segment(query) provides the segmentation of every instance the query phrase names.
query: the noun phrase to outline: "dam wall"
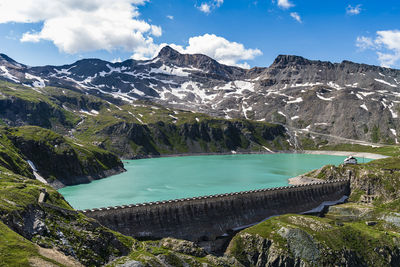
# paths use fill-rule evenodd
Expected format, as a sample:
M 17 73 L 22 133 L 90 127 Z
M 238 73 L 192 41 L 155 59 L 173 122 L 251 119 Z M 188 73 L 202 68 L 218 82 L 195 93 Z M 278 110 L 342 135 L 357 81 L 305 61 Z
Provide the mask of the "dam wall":
M 105 226 L 129 236 L 140 238 L 156 239 L 166 237 L 171 237 L 199 242 L 215 240 L 247 226 L 260 222 L 271 216 L 289 213 L 301 213 L 311 210 L 326 201 L 335 201 L 350 193 L 350 185 L 348 180 L 338 180 L 334 181 L 303 185 L 273 188 L 216 195 L 147 203 L 87 210 L 81 211 L 87 216 L 95 219 Z

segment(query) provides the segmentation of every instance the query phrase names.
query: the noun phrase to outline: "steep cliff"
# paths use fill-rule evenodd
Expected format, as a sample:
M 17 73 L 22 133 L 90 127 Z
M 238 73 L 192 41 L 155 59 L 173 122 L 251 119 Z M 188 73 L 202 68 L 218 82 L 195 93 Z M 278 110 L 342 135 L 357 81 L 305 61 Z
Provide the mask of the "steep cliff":
M 130 250 L 132 240 L 115 233 L 101 226 L 95 221 L 89 219 L 74 211 L 64 199 L 54 189 L 35 180 L 29 179 L 1 168 L 0 191 L 0 220 L 12 230 L 14 231 L 13 238 L 22 239 L 22 237 L 38 245 L 43 248 L 59 250 L 65 255 L 70 256 L 87 266 L 97 266 L 119 256 L 126 255 Z M 10 257 L 5 260 L 12 266 L 19 261 L 28 261 L 33 256 L 28 253 L 27 258 Z M 5 248 L 15 254 L 22 253 L 20 247 L 5 246 L 1 241 L 0 250 L 2 255 Z M 47 190 L 47 196 L 44 204 L 38 202 L 39 197 L 43 190 Z M 40 255 L 37 247 L 30 245 L 32 254 Z M 28 266 L 32 265 L 25 262 L 23 266 Z M 2 232 L 10 231 L 2 228 Z M 6 240 L 11 243 L 11 238 Z
M 359 218 L 354 221 L 342 222 L 338 216 L 336 220 L 330 219 L 328 213 L 327 218 L 320 218 L 308 216 L 288 215 L 277 217 L 243 231 L 235 236 L 228 247 L 227 254 L 234 257 L 245 266 L 398 266 L 400 262 L 400 239 L 397 232 L 390 231 L 396 226 L 382 222 L 374 226 L 367 226 L 364 218 Z
M 133 158 L 167 154 L 217 152 L 246 151 L 266 151 L 266 147 L 273 150 L 288 150 L 292 147 L 286 140 L 287 135 L 284 126 L 263 123 L 251 122 L 243 120 L 232 121 L 213 119 L 204 119 L 201 121 L 192 121 L 179 124 L 159 122 L 145 125 L 121 122 L 106 127 L 97 133 L 98 138 L 103 138 L 100 146 L 126 158 Z
M 0 130 L 2 149 L 0 153 L 0 165 L 18 174 L 33 178 L 32 168 L 27 163 L 28 160 L 32 162 L 40 175 L 44 177 L 47 181 L 57 187 L 85 182 L 123 171 L 123 165 L 117 156 L 91 145 L 82 145 L 73 140 L 64 137 L 49 130 L 33 126 L 25 126 L 21 127 L 1 127 Z

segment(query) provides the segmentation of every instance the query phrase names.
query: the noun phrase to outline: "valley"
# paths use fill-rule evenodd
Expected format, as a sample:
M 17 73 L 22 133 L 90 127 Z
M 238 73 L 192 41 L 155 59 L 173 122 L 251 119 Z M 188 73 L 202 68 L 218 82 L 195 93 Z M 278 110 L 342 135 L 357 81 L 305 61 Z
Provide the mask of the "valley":
M 8 266 L 234 266 L 335 266 L 399 266 L 398 170 L 399 158 L 398 135 L 399 89 L 400 71 L 350 62 L 334 63 L 308 60 L 298 56 L 278 56 L 270 67 L 246 69 L 224 65 L 204 55 L 182 54 L 166 46 L 152 60 L 131 60 L 115 63 L 94 59 L 83 59 L 71 65 L 32 67 L 21 64 L 4 55 L 0 57 L 0 237 L 8 242 L 0 245 L 0 259 Z M 349 178 L 349 203 L 331 207 L 319 217 L 295 214 L 280 215 L 245 229 L 240 229 L 224 241 L 224 250 L 216 253 L 196 241 L 162 237 L 151 240 L 123 235 L 107 228 L 94 219 L 74 209 L 55 189 L 86 183 L 123 172 L 125 160 L 181 155 L 301 152 L 306 150 L 354 151 L 381 154 L 389 157 L 353 166 L 326 166 L 303 176 L 318 181 L 335 181 Z M 35 179 L 39 174 L 48 184 Z M 46 201 L 39 201 L 41 194 Z

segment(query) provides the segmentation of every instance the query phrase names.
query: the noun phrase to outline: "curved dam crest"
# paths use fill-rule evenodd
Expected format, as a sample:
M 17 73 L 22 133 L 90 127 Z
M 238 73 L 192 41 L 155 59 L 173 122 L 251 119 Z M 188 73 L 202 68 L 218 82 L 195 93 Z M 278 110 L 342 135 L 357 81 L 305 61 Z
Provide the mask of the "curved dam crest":
M 328 201 L 336 201 L 350 194 L 350 180 L 336 180 L 311 184 L 272 188 L 215 195 L 130 205 L 84 210 L 84 214 L 97 220 L 103 225 L 119 232 L 136 238 L 155 239 L 166 237 L 171 237 L 199 242 L 208 242 L 207 246 L 214 246 L 207 249 L 211 251 L 219 249 L 218 239 L 228 236 L 237 229 L 246 227 L 262 221 L 269 217 L 289 213 L 301 213 L 311 210 Z

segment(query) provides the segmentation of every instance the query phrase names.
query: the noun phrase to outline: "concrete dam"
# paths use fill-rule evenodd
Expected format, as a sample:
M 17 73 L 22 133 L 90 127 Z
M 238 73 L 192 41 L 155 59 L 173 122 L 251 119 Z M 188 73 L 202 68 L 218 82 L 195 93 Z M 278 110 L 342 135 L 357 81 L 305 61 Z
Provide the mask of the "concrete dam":
M 103 225 L 123 234 L 142 239 L 156 239 L 166 237 L 171 237 L 198 242 L 207 242 L 223 238 L 238 230 L 262 221 L 271 216 L 289 213 L 302 213 L 313 209 L 326 201 L 335 201 L 350 194 L 350 185 L 349 180 L 338 180 L 304 185 L 272 188 L 215 195 L 148 203 L 84 210 L 84 214 L 97 220 Z

